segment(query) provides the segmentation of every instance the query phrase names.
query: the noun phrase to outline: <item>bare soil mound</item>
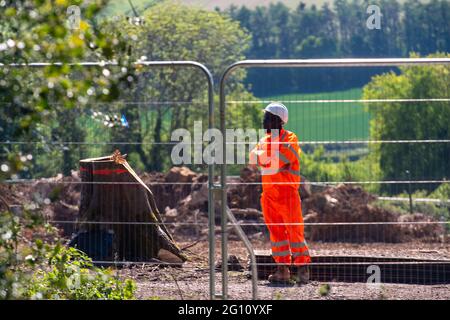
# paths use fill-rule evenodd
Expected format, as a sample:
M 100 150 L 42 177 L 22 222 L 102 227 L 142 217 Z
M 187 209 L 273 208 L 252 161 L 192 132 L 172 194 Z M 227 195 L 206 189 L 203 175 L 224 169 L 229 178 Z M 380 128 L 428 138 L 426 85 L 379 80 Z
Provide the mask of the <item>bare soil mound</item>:
M 373 204 L 377 197 L 366 192 L 360 187 L 352 185 L 340 185 L 336 187 L 312 188 L 306 179 L 302 178 L 300 193 L 302 200 L 303 214 L 306 225 L 307 238 L 312 241 L 379 242 L 399 242 L 420 239 L 428 241 L 438 241 L 445 231 L 442 225 L 435 224 L 433 218 L 420 213 L 401 215 L 378 207 Z M 206 236 L 208 231 L 208 198 L 207 175 L 196 173 L 185 167 L 173 167 L 167 173 L 151 172 L 140 175 L 142 179 L 151 189 L 155 196 L 158 208 L 162 214 L 170 230 L 174 235 L 192 237 Z M 55 222 L 66 236 L 71 236 L 75 226 L 73 222 L 77 221 L 81 187 L 78 172 L 74 171 L 70 177 L 57 176 L 38 180 L 32 183 L 0 184 L 0 195 L 5 200 L 0 203 L 1 208 L 6 206 L 5 202 L 11 207 L 18 207 L 30 203 L 34 203 L 41 207 L 47 219 Z M 245 223 L 244 230 L 249 236 L 257 236 L 267 231 L 264 225 L 260 206 L 261 178 L 258 171 L 247 167 L 242 170 L 240 176 L 229 180 L 228 195 L 228 204 L 238 220 Z M 216 207 L 216 224 L 220 223 L 219 207 Z M 230 226 L 231 238 L 237 237 Z M 336 223 L 333 225 L 325 225 L 329 223 Z

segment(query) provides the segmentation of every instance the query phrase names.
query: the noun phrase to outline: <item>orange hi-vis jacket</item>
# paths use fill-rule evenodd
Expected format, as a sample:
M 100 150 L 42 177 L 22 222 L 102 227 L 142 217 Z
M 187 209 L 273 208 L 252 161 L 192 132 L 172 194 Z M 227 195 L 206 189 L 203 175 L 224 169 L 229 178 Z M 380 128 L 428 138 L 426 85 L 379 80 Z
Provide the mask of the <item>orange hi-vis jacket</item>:
M 277 135 L 276 131 L 263 137 L 250 154 L 250 162 L 258 165 L 261 170 L 263 189 L 261 204 L 265 222 L 269 230 L 273 257 L 276 262 L 282 264 L 291 264 L 293 259 L 294 265 L 303 265 L 311 262 L 308 247 L 304 237 L 304 230 L 300 196 L 298 190 L 300 183 L 300 149 L 296 135 L 282 128 Z
M 300 185 L 300 157 L 301 151 L 298 142 L 297 136 L 292 132 L 282 129 L 278 133 L 266 134 L 251 152 L 250 157 L 251 163 L 256 163 L 261 169 L 263 188 L 264 191 L 277 185 L 286 185 L 298 189 Z

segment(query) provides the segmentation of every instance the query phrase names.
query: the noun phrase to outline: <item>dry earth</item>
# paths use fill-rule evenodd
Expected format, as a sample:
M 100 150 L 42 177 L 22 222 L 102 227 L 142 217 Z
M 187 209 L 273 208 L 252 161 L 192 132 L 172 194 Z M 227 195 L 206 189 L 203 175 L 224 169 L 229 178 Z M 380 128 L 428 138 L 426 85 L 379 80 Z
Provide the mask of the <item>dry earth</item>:
M 187 250 L 193 261 L 187 263 L 181 268 L 160 268 L 156 266 L 138 266 L 124 269 L 119 272 L 122 276 L 131 277 L 137 281 L 137 296 L 141 299 L 209 299 L 209 271 L 207 259 L 207 242 L 200 242 Z M 383 283 L 378 287 L 369 286 L 364 283 L 353 283 L 333 282 L 329 283 L 330 289 L 326 295 L 320 295 L 327 283 L 315 282 L 300 286 L 272 286 L 266 280 L 258 281 L 258 298 L 267 300 L 292 299 L 296 300 L 319 299 L 331 300 L 348 299 L 441 299 L 445 300 L 450 299 L 450 284 L 442 285 L 415 285 Z M 311 255 L 360 255 L 406 257 L 434 259 L 450 259 L 450 249 L 448 245 L 437 243 L 412 243 L 388 244 L 374 243 L 370 244 L 310 243 Z M 238 272 L 230 271 L 229 276 L 229 299 L 233 300 L 252 299 L 251 282 L 248 271 Z M 238 241 L 229 241 L 229 254 L 235 254 L 245 267 L 248 262 L 246 248 Z M 221 272 L 216 270 L 216 294 L 221 292 Z M 268 244 L 264 242 L 254 243 L 255 248 L 267 248 Z M 220 255 L 219 242 L 215 253 L 218 261 Z M 182 248 L 192 243 L 180 242 Z

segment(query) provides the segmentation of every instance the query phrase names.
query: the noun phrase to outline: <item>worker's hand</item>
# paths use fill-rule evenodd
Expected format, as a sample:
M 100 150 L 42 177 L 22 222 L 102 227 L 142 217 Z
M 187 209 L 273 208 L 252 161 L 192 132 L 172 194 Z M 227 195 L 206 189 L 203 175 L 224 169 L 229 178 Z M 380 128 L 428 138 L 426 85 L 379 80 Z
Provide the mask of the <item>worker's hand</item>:
M 256 148 L 252 150 L 251 149 L 249 156 L 249 166 L 251 169 L 255 169 L 257 165 L 257 150 Z
M 255 164 L 249 163 L 249 165 L 248 165 L 250 169 L 255 170 L 257 169 L 257 165 Z

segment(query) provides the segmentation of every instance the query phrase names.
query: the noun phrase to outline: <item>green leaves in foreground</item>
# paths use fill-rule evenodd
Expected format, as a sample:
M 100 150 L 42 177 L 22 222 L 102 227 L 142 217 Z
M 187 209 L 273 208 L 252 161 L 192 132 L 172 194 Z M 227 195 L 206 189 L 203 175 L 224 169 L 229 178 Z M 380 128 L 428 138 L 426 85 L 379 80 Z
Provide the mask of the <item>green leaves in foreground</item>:
M 129 280 L 122 282 L 119 278 L 115 277 L 112 270 L 106 269 L 101 269 L 93 266 L 91 260 L 84 254 L 73 248 L 65 248 L 59 244 L 51 248 L 48 254 L 48 260 L 49 266 L 48 270 L 40 270 L 34 273 L 31 283 L 25 294 L 26 297 L 34 299 L 73 299 L 78 300 L 83 299 L 132 299 L 134 296 L 135 285 L 133 281 Z
M 24 228 L 24 222 L 7 212 L 1 212 L 0 220 L 0 299 L 93 299 L 133 299 L 136 286 L 132 280 L 122 280 L 110 269 L 104 269 L 93 266 L 91 259 L 81 252 L 73 248 L 67 248 L 59 243 L 53 244 L 46 243 L 40 239 L 29 241 L 26 236 L 29 232 L 49 231 L 45 228 L 40 230 L 43 226 L 39 223 L 28 224 L 28 228 Z

